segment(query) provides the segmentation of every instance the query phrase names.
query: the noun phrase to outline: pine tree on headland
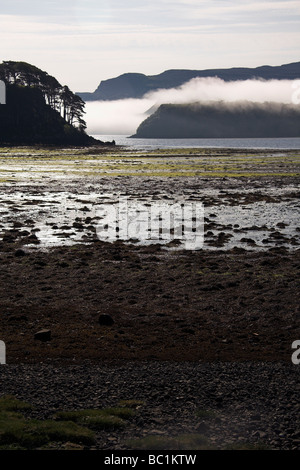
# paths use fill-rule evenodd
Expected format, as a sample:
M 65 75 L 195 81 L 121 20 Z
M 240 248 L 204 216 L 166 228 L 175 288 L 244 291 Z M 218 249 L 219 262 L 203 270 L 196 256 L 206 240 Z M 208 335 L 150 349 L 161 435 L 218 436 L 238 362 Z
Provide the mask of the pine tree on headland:
M 16 85 L 24 87 L 34 87 L 40 89 L 43 94 L 46 103 L 53 109 L 59 112 L 68 124 L 76 127 L 80 130 L 86 129 L 86 124 L 83 119 L 85 103 L 81 98 L 73 93 L 67 86 L 63 86 L 58 82 L 56 78 L 36 67 L 25 62 L 5 61 L 0 66 L 0 79 L 7 85 Z

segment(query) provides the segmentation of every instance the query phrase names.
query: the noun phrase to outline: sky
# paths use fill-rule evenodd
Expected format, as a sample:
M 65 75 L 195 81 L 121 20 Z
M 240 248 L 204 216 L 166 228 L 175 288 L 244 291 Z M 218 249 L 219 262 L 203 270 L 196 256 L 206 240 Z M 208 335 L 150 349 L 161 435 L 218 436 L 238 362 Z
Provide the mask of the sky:
M 169 69 L 201 69 L 240 67 L 256 67 L 262 65 L 279 65 L 300 61 L 300 0 L 274 0 L 270 1 L 246 0 L 234 1 L 222 0 L 66 0 L 0 0 L 0 20 L 1 60 L 19 60 L 28 62 L 55 76 L 62 85 L 68 85 L 73 92 L 93 92 L 98 86 L 100 81 L 115 77 L 127 72 L 137 72 L 149 75 L 155 75 Z

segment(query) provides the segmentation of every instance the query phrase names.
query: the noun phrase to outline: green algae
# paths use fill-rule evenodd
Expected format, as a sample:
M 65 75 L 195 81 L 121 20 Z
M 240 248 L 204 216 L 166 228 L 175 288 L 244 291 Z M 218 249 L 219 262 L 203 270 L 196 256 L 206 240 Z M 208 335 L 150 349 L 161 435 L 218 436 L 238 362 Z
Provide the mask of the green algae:
M 299 151 L 281 151 L 278 155 L 266 150 L 258 152 L 242 152 L 230 150 L 200 149 L 164 149 L 144 152 L 120 149 L 92 149 L 45 149 L 26 147 L 22 148 L 0 148 L 0 182 L 5 182 L 8 174 L 26 177 L 26 175 L 56 175 L 86 177 L 99 177 L 136 176 L 168 178 L 187 177 L 206 177 L 221 178 L 230 177 L 234 178 L 245 177 L 249 178 L 258 177 L 298 177 L 300 173 L 300 166 Z

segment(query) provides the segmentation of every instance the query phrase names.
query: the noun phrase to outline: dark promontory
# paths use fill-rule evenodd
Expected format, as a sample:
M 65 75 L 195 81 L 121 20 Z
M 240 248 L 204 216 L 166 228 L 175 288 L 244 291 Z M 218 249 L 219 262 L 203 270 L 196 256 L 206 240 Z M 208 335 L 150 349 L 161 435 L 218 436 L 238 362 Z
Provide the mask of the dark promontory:
M 37 144 L 46 145 L 99 145 L 103 144 L 85 133 L 86 124 L 83 119 L 85 103 L 66 86 L 61 86 L 57 80 L 45 72 L 30 64 L 23 62 L 6 61 L 0 64 L 0 79 L 5 83 L 6 95 L 5 104 L 0 104 L 0 145 L 33 145 Z
M 163 104 L 154 113 L 141 123 L 133 137 L 142 138 L 249 138 L 300 137 L 300 106 L 277 103 L 254 103 L 245 101 L 229 103 L 217 102 L 182 104 Z

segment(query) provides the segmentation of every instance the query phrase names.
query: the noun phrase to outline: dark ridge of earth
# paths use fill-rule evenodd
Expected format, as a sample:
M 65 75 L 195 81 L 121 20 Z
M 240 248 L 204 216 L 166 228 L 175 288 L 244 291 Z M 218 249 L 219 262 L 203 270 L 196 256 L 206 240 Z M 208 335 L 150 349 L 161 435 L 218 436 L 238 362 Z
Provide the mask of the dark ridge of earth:
M 133 360 L 190 361 L 291 361 L 291 344 L 300 337 L 299 300 L 299 250 L 289 251 L 284 248 L 275 248 L 265 252 L 250 252 L 240 249 L 214 252 L 202 251 L 165 251 L 158 245 L 147 247 L 130 246 L 120 243 L 110 244 L 95 240 L 92 244 L 39 251 L 19 251 L 15 243 L 1 242 L 0 305 L 1 317 L 0 338 L 6 343 L 8 364 L 48 362 L 58 364 L 76 364 L 86 360 L 95 362 Z M 51 337 L 42 341 L 35 339 L 35 334 L 43 329 L 50 330 Z M 113 325 L 99 324 L 99 317 L 104 314 L 112 316 Z

